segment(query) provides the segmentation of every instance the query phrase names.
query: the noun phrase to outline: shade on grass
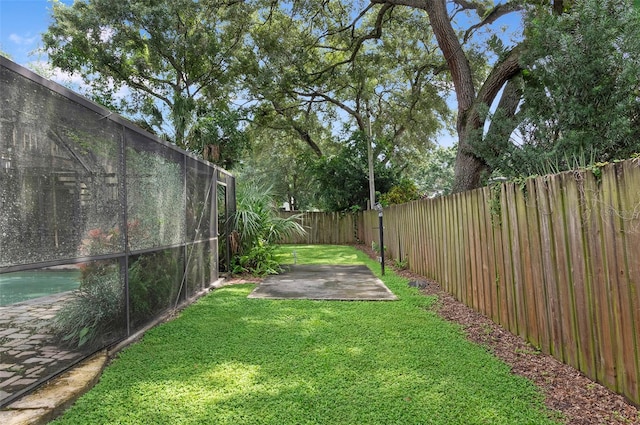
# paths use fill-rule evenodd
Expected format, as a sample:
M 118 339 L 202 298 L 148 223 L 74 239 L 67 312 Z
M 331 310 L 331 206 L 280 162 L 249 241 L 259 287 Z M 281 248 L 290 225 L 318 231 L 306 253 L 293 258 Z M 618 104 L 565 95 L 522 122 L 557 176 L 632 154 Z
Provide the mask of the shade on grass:
M 142 341 L 126 349 L 105 371 L 99 384 L 54 424 L 423 424 L 550 424 L 539 393 L 529 381 L 511 374 L 508 367 L 482 348 L 467 341 L 458 327 L 437 317 L 429 308 L 433 300 L 408 287 L 405 279 L 387 273 L 384 282 L 402 300 L 393 302 L 354 302 L 246 299 L 254 285 L 229 286 L 215 291 L 181 313 L 180 317 L 148 332 Z M 351 247 L 284 247 L 281 258 L 290 262 L 294 248 L 297 263 L 365 264 L 378 271 L 377 265 Z

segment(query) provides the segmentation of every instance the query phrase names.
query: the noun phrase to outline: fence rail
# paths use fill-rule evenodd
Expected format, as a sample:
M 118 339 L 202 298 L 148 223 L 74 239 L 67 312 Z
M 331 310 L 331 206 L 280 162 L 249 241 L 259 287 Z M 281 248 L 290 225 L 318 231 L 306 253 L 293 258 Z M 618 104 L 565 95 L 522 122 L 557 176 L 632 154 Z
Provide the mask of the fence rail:
M 589 171 L 571 172 L 532 179 L 521 185 L 510 183 L 439 198 L 392 206 L 384 210 L 385 247 L 389 257 L 407 261 L 412 270 L 435 280 L 458 299 L 541 349 L 626 397 L 636 404 L 640 404 L 640 164 L 636 159 Z M 359 237 L 366 245 L 378 241 L 378 218 L 375 211 L 364 212 Z M 312 228 L 311 243 L 322 243 L 316 234 L 326 230 L 326 220 L 316 217 L 325 227 Z

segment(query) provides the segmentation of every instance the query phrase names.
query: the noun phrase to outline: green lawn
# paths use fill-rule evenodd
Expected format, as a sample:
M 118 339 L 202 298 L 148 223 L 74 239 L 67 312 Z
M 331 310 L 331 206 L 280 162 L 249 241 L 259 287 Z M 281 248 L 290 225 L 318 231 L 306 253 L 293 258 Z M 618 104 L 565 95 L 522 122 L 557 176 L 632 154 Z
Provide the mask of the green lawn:
M 525 379 L 510 374 L 509 368 L 482 348 L 467 341 L 458 327 L 437 317 L 429 308 L 433 300 L 408 287 L 405 280 L 388 271 L 383 280 L 401 300 L 394 302 L 353 302 L 246 299 L 255 285 L 229 286 L 213 292 L 182 312 L 179 318 L 149 331 L 142 341 L 126 349 L 105 371 L 99 384 L 54 424 L 426 424 L 551 424 L 536 388 Z M 296 246 L 282 248 L 280 257 L 283 262 L 293 262 L 292 249 L 296 252 L 296 263 L 366 264 L 378 273 L 379 266 L 351 247 Z

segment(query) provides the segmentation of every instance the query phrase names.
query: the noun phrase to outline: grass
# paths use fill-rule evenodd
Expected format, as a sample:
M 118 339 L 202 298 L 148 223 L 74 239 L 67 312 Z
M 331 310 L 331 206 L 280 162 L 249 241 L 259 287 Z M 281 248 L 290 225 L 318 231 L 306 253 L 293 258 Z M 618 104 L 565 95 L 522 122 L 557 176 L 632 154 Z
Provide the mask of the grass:
M 458 327 L 442 320 L 428 309 L 434 300 L 407 286 L 407 281 L 388 271 L 383 280 L 401 300 L 394 302 L 353 302 L 246 299 L 255 285 L 234 285 L 217 290 L 183 311 L 178 318 L 149 331 L 142 341 L 126 349 L 105 371 L 98 385 L 79 400 L 56 424 L 432 424 L 551 424 L 540 394 L 529 381 L 511 374 L 508 367 L 482 348 L 467 341 Z M 283 248 L 280 253 L 282 261 L 293 262 L 293 249 L 298 263 L 366 264 L 378 273 L 379 266 L 351 247 L 296 246 Z

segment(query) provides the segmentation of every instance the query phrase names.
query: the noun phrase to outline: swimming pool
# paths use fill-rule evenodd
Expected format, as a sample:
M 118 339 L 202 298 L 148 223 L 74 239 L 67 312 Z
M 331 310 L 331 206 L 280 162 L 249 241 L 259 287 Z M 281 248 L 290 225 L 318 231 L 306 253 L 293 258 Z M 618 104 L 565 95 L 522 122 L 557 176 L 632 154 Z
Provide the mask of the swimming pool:
M 66 270 L 48 270 L 26 271 L 0 274 L 0 306 L 3 306 L 72 290 L 79 288 L 80 270 Z

